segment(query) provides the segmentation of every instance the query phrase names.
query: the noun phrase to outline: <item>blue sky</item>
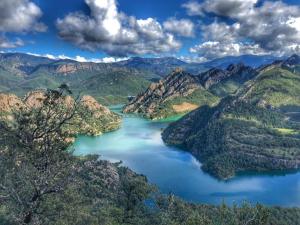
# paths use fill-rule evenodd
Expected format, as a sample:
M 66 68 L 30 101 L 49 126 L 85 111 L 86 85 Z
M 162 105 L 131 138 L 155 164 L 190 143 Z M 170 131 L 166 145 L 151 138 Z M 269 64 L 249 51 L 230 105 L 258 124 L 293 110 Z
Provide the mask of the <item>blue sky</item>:
M 175 56 L 189 61 L 203 61 L 230 55 L 255 54 L 267 54 L 286 55 L 300 52 L 300 4 L 298 0 L 273 1 L 243 0 L 163 0 L 50 0 L 0 0 L 0 51 L 28 52 L 42 55 L 49 54 L 55 56 L 63 55 L 73 58 L 77 56 L 87 59 L 99 59 L 105 57 L 121 58 L 133 56 Z M 21 13 L 19 9 L 24 9 Z

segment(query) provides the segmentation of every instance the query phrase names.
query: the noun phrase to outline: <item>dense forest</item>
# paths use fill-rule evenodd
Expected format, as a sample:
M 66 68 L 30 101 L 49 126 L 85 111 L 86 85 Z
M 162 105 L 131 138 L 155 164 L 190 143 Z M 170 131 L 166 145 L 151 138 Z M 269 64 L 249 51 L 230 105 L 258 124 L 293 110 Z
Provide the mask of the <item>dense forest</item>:
M 179 146 L 190 151 L 203 163 L 202 168 L 206 171 L 215 176 L 222 179 L 227 179 L 242 171 L 261 171 L 291 169 L 295 169 L 299 166 L 300 148 L 299 124 L 295 122 L 287 120 L 285 116 L 278 112 L 266 109 L 244 101 L 239 101 L 234 97 L 229 97 L 222 100 L 218 106 L 212 107 L 207 106 L 199 108 L 178 121 L 174 123 L 163 132 L 163 138 L 167 143 Z

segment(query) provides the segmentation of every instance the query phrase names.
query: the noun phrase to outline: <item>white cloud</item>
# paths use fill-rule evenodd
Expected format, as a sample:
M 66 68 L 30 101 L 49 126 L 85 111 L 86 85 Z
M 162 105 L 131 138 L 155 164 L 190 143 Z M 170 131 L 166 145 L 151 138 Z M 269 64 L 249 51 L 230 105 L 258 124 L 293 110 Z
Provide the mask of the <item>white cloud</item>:
M 94 62 L 110 63 L 112 63 L 122 61 L 130 59 L 128 57 L 122 58 L 106 57 L 103 58 L 94 60 Z
M 40 32 L 46 30 L 46 26 L 42 23 L 38 21 L 42 15 L 42 12 L 38 6 L 32 2 L 28 0 L 0 0 L 0 32 L 22 32 L 35 31 Z
M 104 63 L 110 63 L 122 61 L 129 59 L 130 58 L 125 57 L 119 58 L 112 57 L 94 58 L 88 58 L 81 56 L 70 57 L 65 55 L 55 55 L 57 56 L 50 54 L 40 54 L 28 52 L 25 54 L 27 54 L 39 57 L 45 57 L 54 60 L 71 60 L 79 62 L 85 62 Z
M 170 18 L 162 24 L 165 30 L 183 37 L 193 37 L 195 30 L 194 32 L 195 27 L 193 22 L 191 20 L 187 19 L 182 19 L 178 20 L 174 18 Z
M 226 1 L 212 0 L 206 0 L 202 3 L 198 3 L 197 12 L 192 13 L 195 15 L 205 15 L 205 13 L 212 13 L 219 19 L 210 24 L 202 26 L 203 42 L 191 48 L 192 52 L 197 53 L 201 56 L 213 57 L 225 55 L 258 54 L 264 54 L 287 55 L 295 53 L 300 53 L 300 7 L 289 5 L 280 1 L 271 2 L 266 0 L 257 6 L 258 0 L 230 0 Z M 224 17 L 230 19 L 231 23 L 220 22 Z M 185 6 L 190 14 L 189 8 Z
M 202 16 L 204 15 L 203 10 L 203 5 L 199 3 L 196 1 L 190 1 L 182 5 L 182 7 L 186 8 L 188 15 L 193 16 Z
M 21 39 L 17 38 L 15 41 L 11 41 L 4 37 L 5 36 L 1 37 L 0 35 L 0 48 L 14 48 L 19 47 L 24 45 L 24 43 Z
M 204 57 L 190 56 L 181 56 L 177 59 L 179 59 L 185 62 L 190 63 L 202 63 L 208 61 L 208 59 Z
M 224 1 L 216 0 L 206 0 L 202 5 L 202 10 L 208 12 L 214 13 L 220 16 L 229 17 L 233 17 L 237 18 L 238 17 L 245 16 L 252 12 L 255 5 L 258 1 L 259 0 L 228 0 Z
M 0 48 L 14 48 L 19 47 L 24 45 L 24 42 L 19 38 L 13 41 L 7 39 L 5 34 L 13 32 L 14 33 L 37 32 L 43 32 L 47 29 L 46 25 L 38 21 L 42 17 L 42 12 L 38 6 L 32 2 L 28 0 L 1 0 L 0 3 Z
M 252 11 L 254 6 L 257 4 L 258 0 L 205 0 L 204 2 L 200 3 L 195 0 L 191 0 L 181 6 L 187 10 L 187 14 L 191 16 L 205 16 L 206 13 L 213 13 L 219 16 L 230 17 L 236 17 L 243 16 Z
M 251 44 L 239 43 L 226 43 L 215 41 L 208 41 L 203 43 L 202 43 L 191 48 L 190 51 L 192 53 L 196 53 L 201 56 L 205 58 L 210 59 L 219 58 L 227 56 L 236 56 L 248 54 L 255 55 L 263 55 L 268 54 L 256 44 L 255 45 Z
M 92 51 L 99 50 L 103 51 L 108 54 L 114 56 L 126 56 L 131 54 L 135 55 L 150 54 L 159 54 L 159 53 L 176 51 L 181 47 L 181 43 L 175 39 L 174 35 L 165 31 L 161 25 L 157 20 L 152 18 L 142 19 L 137 19 L 131 16 L 128 16 L 123 13 L 118 12 L 116 0 L 84 0 L 90 9 L 91 13 L 89 16 L 79 12 L 71 13 L 62 19 L 58 19 L 56 23 L 59 32 L 59 36 L 63 39 L 72 43 L 82 48 L 87 49 Z
M 239 27 L 239 24 L 229 25 L 223 22 L 219 22 L 215 21 L 214 22 L 208 25 L 202 25 L 201 30 L 202 28 L 203 33 L 203 37 L 205 41 L 214 40 L 212 41 L 227 42 L 234 42 L 238 37 L 237 33 L 236 35 L 236 31 Z

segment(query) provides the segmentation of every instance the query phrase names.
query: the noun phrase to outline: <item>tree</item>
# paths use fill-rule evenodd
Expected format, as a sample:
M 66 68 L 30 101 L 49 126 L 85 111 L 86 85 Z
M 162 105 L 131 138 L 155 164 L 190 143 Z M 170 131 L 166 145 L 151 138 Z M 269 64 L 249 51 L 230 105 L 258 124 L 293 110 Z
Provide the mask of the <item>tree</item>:
M 68 105 L 64 104 L 66 97 L 65 92 L 69 93 L 65 87 L 61 86 L 58 90 L 48 90 L 40 101 L 40 106 L 35 108 L 29 108 L 25 107 L 13 113 L 13 120 L 8 122 L 6 121 L 0 121 L 0 128 L 1 133 L 0 142 L 0 204 L 6 206 L 12 220 L 19 224 L 42 224 L 41 210 L 41 206 L 46 197 L 61 193 L 72 179 L 74 172 L 74 162 L 71 150 L 67 141 L 71 134 L 65 130 L 68 124 L 74 116 L 78 105 L 77 100 L 71 101 Z

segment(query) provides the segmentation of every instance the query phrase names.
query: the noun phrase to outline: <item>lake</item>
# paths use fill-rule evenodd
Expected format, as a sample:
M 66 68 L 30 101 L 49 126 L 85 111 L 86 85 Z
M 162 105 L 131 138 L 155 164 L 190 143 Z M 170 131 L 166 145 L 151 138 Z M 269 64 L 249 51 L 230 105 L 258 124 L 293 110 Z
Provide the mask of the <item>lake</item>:
M 122 161 L 124 166 L 126 166 L 138 173 L 146 175 L 150 183 L 157 185 L 162 193 L 172 193 L 184 199 L 192 202 L 201 203 L 219 204 L 224 201 L 229 204 L 236 203 L 240 203 L 245 200 L 254 203 L 260 203 L 269 205 L 290 206 L 300 206 L 300 172 L 288 173 L 272 173 L 264 174 L 250 173 L 239 175 L 228 181 L 220 181 L 209 175 L 201 170 L 201 163 L 190 154 L 173 147 L 166 146 L 161 139 L 161 132 L 168 124 L 168 122 L 154 122 L 142 118 L 129 116 L 124 115 L 122 129 L 96 137 L 92 137 L 82 136 L 78 137 L 74 145 L 76 155 L 99 154 L 104 159 L 114 162 Z M 119 110 L 119 108 L 114 108 L 114 110 Z

